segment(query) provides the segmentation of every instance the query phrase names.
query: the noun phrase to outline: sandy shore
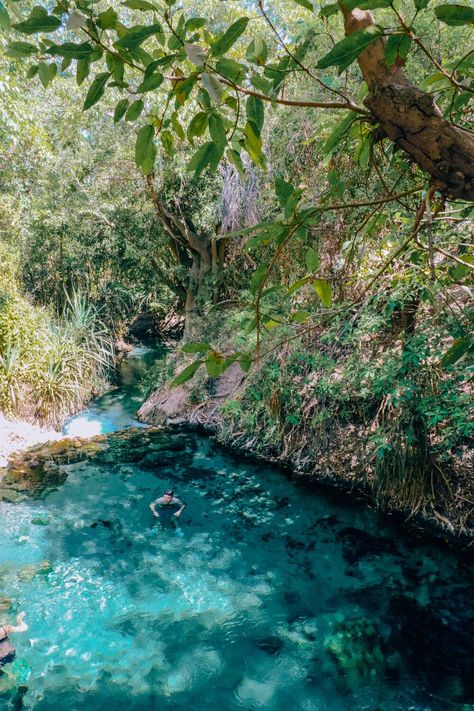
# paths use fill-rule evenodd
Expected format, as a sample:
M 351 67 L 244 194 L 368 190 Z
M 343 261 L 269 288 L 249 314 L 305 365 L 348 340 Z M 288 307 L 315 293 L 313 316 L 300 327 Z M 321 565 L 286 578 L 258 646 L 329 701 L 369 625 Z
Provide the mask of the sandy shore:
M 64 435 L 57 431 L 46 429 L 40 427 L 21 420 L 7 420 L 1 412 L 0 415 L 0 468 L 7 466 L 9 455 L 14 452 L 22 450 L 39 443 L 61 439 Z

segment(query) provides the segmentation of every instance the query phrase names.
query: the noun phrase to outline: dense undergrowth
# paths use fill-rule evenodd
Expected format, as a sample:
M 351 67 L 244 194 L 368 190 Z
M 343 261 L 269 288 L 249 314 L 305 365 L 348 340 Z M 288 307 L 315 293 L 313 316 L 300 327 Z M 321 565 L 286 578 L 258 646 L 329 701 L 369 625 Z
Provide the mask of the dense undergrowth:
M 215 429 L 222 442 L 257 455 L 290 464 L 295 469 L 326 478 L 337 478 L 369 487 L 379 505 L 388 504 L 414 513 L 427 508 L 446 523 L 446 511 L 463 529 L 472 526 L 472 507 L 468 504 L 454 513 L 460 488 L 468 503 L 473 497 L 468 448 L 474 433 L 472 384 L 472 369 L 465 358 L 448 358 L 453 341 L 463 333 L 459 313 L 428 301 L 414 305 L 404 289 L 397 289 L 370 297 L 362 308 L 350 310 L 318 327 L 301 326 L 301 336 L 288 329 L 286 343 L 281 328 L 278 334 L 268 331 L 263 341 L 261 362 L 255 363 L 234 395 L 213 404 L 211 418 L 205 405 L 215 395 L 216 381 L 200 370 L 188 386 L 188 403 L 194 410 L 192 418 Z M 253 314 L 231 309 L 218 323 L 212 318 L 203 337 L 212 338 L 223 353 L 251 345 L 247 325 Z M 159 364 L 147 379 L 148 392 L 169 382 L 177 363 L 182 370 L 183 361 L 174 354 Z
M 16 273 L 13 263 L 8 267 L 7 255 L 3 253 L 5 268 L 0 277 L 0 410 L 10 417 L 18 417 L 52 426 L 59 426 L 66 416 L 80 409 L 94 395 L 104 390 L 107 385 L 107 374 L 113 355 L 112 343 L 100 323 L 97 312 L 78 294 L 69 297 L 65 309 L 60 317 L 54 315 L 51 309 L 34 305 L 19 289 L 16 282 Z

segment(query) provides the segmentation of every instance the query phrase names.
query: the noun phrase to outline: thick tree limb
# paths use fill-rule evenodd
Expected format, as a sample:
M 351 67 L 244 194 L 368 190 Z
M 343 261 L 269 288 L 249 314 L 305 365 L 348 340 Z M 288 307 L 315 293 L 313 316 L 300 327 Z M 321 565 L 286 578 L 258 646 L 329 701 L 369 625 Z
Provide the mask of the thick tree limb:
M 358 61 L 363 77 L 370 89 L 365 103 L 387 136 L 410 156 L 422 170 L 432 176 L 435 187 L 450 196 L 474 201 L 474 135 L 468 131 L 453 125 L 444 119 L 439 108 L 430 95 L 417 88 L 406 78 L 401 67 L 395 65 L 389 68 L 385 60 L 383 40 L 379 40 L 359 54 Z M 356 8 L 348 12 L 340 2 L 345 21 L 346 35 L 374 24 L 373 15 L 368 11 L 362 11 Z

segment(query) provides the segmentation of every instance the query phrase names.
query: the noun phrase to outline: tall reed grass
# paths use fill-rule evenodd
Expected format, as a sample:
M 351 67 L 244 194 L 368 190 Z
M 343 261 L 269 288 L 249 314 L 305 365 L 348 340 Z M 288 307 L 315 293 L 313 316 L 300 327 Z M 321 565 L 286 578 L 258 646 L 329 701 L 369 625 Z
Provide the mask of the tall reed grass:
M 113 360 L 113 345 L 101 322 L 99 313 L 79 292 L 67 298 L 65 310 L 59 318 L 46 309 L 32 304 L 16 287 L 12 281 L 8 284 L 0 280 L 0 408 L 7 416 L 18 417 L 48 425 L 58 427 L 67 416 L 82 408 L 91 397 L 103 391 L 107 386 L 107 375 Z

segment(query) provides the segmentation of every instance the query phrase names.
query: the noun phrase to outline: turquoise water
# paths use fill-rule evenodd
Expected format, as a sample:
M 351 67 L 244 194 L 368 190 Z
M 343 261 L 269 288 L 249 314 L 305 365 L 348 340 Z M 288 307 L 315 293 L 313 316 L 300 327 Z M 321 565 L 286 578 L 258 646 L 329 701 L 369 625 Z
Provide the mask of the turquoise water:
M 143 401 L 143 395 L 140 387 L 140 383 L 147 370 L 159 359 L 163 357 L 165 349 L 157 346 L 140 344 L 124 356 L 117 370 L 115 386 L 103 395 L 95 399 L 87 409 L 79 414 L 71 417 L 64 424 L 63 431 L 64 435 L 87 437 L 116 431 L 132 426 L 143 426 L 134 416 Z
M 409 537 L 389 522 L 381 523 L 372 509 L 290 481 L 280 470 L 232 457 L 205 437 L 184 431 L 154 432 L 144 429 L 125 439 L 111 435 L 108 448 L 92 460 L 61 467 L 68 473 L 66 483 L 42 499 L 14 504 L 0 502 L 0 596 L 13 600 L 11 612 L 0 614 L 12 621 L 19 610 L 26 610 L 29 632 L 14 637 L 19 656 L 8 672 L 28 687 L 22 708 L 38 711 L 160 710 L 255 709 L 318 711 L 441 711 L 474 709 L 474 685 L 470 675 L 473 649 L 472 576 L 465 560 L 442 548 Z M 170 521 L 155 522 L 147 506 L 169 484 L 188 504 L 177 529 Z M 8 693 L 0 694 L 0 710 L 15 708 Z

